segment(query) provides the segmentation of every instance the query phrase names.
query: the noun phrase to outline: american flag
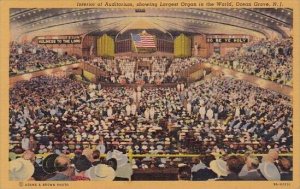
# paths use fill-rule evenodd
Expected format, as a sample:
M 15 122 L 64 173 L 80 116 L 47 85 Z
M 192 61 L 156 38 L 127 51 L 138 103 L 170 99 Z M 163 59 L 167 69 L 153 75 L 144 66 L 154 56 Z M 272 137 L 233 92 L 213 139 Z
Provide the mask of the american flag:
M 151 35 L 146 33 L 142 33 L 140 34 L 131 34 L 133 42 L 136 48 L 156 48 L 155 40 L 154 36 Z

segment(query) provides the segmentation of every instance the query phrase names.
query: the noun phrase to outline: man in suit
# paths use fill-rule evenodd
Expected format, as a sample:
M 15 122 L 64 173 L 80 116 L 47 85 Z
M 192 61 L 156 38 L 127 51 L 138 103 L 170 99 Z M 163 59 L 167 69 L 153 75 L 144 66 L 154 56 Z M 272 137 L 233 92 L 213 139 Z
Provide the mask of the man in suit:
M 48 181 L 67 181 L 71 180 L 71 176 L 74 175 L 74 168 L 72 168 L 70 163 L 71 163 L 69 158 L 68 157 L 64 155 L 60 155 L 55 159 L 54 164 L 55 169 L 57 170 L 55 175 L 47 180 Z
M 293 180 L 293 172 L 291 170 L 292 166 L 292 162 L 291 159 L 287 158 L 281 158 L 279 161 L 279 166 L 280 170 L 281 180 L 289 180 L 289 181 Z
M 227 159 L 227 165 L 228 175 L 222 177 L 216 180 L 221 181 L 231 181 L 236 180 L 234 181 L 241 180 L 241 179 L 238 174 L 239 174 L 241 170 L 244 165 L 244 159 L 242 157 L 233 155 Z
M 258 170 L 259 162 L 258 158 L 255 156 L 251 155 L 247 157 L 246 161 L 247 173 L 244 175 L 239 177 L 243 180 L 265 180 L 264 178 Z

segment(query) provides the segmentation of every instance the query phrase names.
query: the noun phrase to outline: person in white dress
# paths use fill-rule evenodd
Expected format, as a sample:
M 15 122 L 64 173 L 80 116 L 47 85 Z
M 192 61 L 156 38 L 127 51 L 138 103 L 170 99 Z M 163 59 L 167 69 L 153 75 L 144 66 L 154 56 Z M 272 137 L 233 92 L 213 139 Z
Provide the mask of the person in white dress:
M 137 108 L 134 102 L 131 106 L 131 114 L 134 115 L 136 114 L 136 110 Z
M 179 83 L 177 85 L 177 91 L 180 91 L 181 89 L 181 87 Z
M 113 116 L 112 115 L 112 107 L 109 107 L 107 111 L 108 118 L 109 117 Z
M 214 113 L 212 109 L 211 108 L 207 111 L 206 116 L 207 116 L 209 120 L 213 119 Z
M 126 107 L 126 114 L 128 117 L 131 113 L 131 107 L 132 106 L 128 105 Z
M 144 113 L 145 119 L 148 120 L 150 119 L 150 112 L 148 108 L 147 107 Z
M 151 107 L 150 110 L 150 118 L 153 119 L 154 119 L 155 111 L 154 107 Z
M 199 111 L 201 118 L 201 119 L 205 119 L 206 111 L 206 110 L 205 106 L 201 106 L 199 110 Z
M 235 117 L 239 117 L 240 115 L 240 109 L 237 105 L 235 112 Z
M 181 91 L 184 91 L 184 85 L 183 82 L 180 86 Z
M 191 105 L 188 101 L 187 106 L 187 110 L 188 114 L 190 114 L 191 116 L 192 111 L 191 113 L 192 107 Z

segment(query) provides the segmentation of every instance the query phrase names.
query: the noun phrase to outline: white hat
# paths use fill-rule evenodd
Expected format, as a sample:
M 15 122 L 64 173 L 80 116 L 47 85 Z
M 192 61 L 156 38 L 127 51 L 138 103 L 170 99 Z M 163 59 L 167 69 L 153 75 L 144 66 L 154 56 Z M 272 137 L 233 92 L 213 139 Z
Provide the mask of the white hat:
M 97 164 L 99 165 L 90 168 L 87 172 L 87 174 L 92 181 L 94 180 L 99 181 L 113 181 L 116 175 L 115 171 L 110 167 L 104 164 Z
M 82 138 L 81 135 L 76 135 L 76 141 L 79 142 L 83 139 Z
M 142 148 L 144 150 L 146 150 L 148 147 L 145 145 L 143 145 Z
M 24 181 L 29 180 L 32 176 L 34 172 L 34 167 L 32 163 L 28 160 L 26 160 L 22 158 L 18 158 L 18 159 L 10 161 L 9 164 L 9 176 L 10 180 L 19 181 Z
M 219 176 L 227 176 L 228 174 L 227 168 L 227 164 L 224 160 L 220 159 L 216 159 L 218 160 L 214 160 L 210 162 L 210 168 Z
M 67 146 L 63 146 L 63 149 L 66 150 L 69 148 Z
M 157 145 L 157 149 L 160 150 L 164 149 L 163 148 L 163 146 L 161 145 Z
M 263 176 L 268 180 L 280 180 L 280 174 L 277 168 L 273 163 L 265 162 L 259 164 L 259 168 Z
M 112 158 L 115 158 L 117 161 L 117 167 L 119 168 L 127 164 L 128 162 L 128 157 L 120 151 L 116 150 L 112 150 L 114 151 L 112 153 L 111 151 L 107 153 L 107 155 L 106 159 L 108 160 Z
M 181 163 L 179 163 L 178 165 L 179 169 L 181 167 L 187 166 L 187 164 Z

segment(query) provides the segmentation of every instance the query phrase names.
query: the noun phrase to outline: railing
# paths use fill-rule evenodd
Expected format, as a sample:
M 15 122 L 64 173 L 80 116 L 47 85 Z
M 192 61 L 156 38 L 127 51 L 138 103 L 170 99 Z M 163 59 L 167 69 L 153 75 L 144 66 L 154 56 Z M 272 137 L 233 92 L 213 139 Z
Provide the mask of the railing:
M 124 87 L 135 88 L 141 84 L 134 83 L 130 84 L 111 83 L 100 82 L 101 86 L 105 88 L 106 87 Z M 157 85 L 159 84 L 153 84 L 145 83 L 147 84 L 143 84 L 143 88 L 158 88 L 156 87 L 163 88 L 175 88 L 177 85 L 177 83 L 164 83 Z
M 102 69 L 96 66 L 86 63 L 85 64 L 84 62 L 83 67 L 84 70 L 89 72 L 93 74 L 97 77 L 102 76 L 108 76 L 107 72 L 102 70 Z
M 205 156 L 205 154 L 133 154 L 132 150 L 129 150 L 126 154 L 128 157 L 130 164 L 134 158 L 152 157 L 165 158 L 193 158 L 198 157 Z M 47 153 L 43 154 L 36 154 L 36 157 L 39 158 L 44 158 L 48 156 L 49 154 L 50 153 Z M 283 154 L 279 154 L 279 156 L 290 157 L 294 156 L 293 155 L 292 153 L 281 153 Z M 244 155 L 246 154 L 234 153 L 230 153 L 232 154 L 227 154 L 228 156 L 235 155 Z M 69 155 L 68 153 L 68 157 L 72 158 L 76 156 L 75 155 L 74 153 L 70 153 Z M 251 155 L 258 156 L 263 156 L 267 154 L 253 154 Z M 222 155 L 222 154 L 212 154 L 217 157 L 223 156 Z M 101 154 L 101 157 L 106 157 L 106 154 Z
M 135 158 L 151 157 L 168 158 L 191 158 L 204 156 L 206 154 L 186 154 L 182 153 L 172 154 L 164 154 L 162 153 L 158 154 L 150 153 L 152 154 L 147 153 L 143 154 L 135 154 L 130 148 L 126 154 L 128 156 L 130 163 Z M 80 143 L 82 144 L 84 148 L 90 148 L 95 149 L 97 143 Z M 36 156 L 40 158 L 44 158 L 50 154 L 48 153 L 44 153 L 46 154 L 36 154 Z M 293 153 L 282 153 L 278 155 L 281 156 L 287 156 L 292 157 L 293 155 Z M 257 156 L 263 156 L 267 154 L 255 153 L 252 155 Z M 231 153 L 229 154 L 226 155 L 244 155 L 246 154 L 236 153 Z M 71 158 L 72 158 L 76 155 L 73 153 L 71 153 L 67 155 Z M 17 145 L 16 144 L 20 145 L 20 142 L 14 142 L 9 144 L 13 145 Z M 222 154 L 216 153 L 215 152 L 214 156 L 219 157 L 217 156 L 222 156 Z M 101 157 L 106 157 L 106 154 L 101 154 Z M 75 144 L 70 144 L 75 146 L 77 144 L 73 143 Z

